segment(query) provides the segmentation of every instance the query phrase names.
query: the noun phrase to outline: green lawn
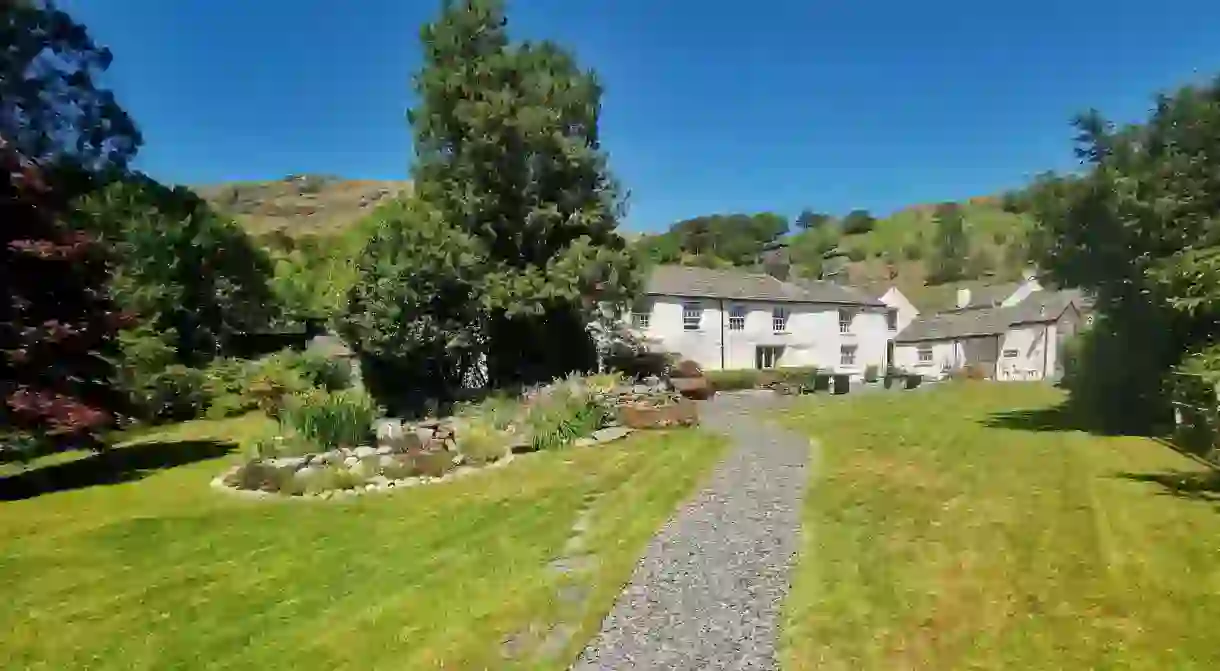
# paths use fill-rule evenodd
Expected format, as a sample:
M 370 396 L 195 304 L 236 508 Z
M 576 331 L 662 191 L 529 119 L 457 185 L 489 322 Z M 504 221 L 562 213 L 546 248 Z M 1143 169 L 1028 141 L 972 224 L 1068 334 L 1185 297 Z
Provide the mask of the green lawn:
M 5 586 L 0 606 L 0 669 L 319 669 L 564 669 L 599 625 L 648 540 L 722 452 L 721 442 L 694 431 L 635 436 L 619 444 L 535 455 L 454 482 L 343 502 L 299 501 L 253 503 L 210 491 L 206 483 L 236 457 L 214 441 L 225 436 L 251 437 L 269 429 L 262 418 L 253 416 L 224 422 L 196 422 L 145 436 L 117 452 L 111 463 L 142 470 L 93 485 L 97 464 L 52 460 L 42 470 L 78 488 L 33 496 L 26 477 L 0 479 L 0 498 L 30 497 L 0 502 L 0 572 Z M 577 630 L 551 659 L 501 659 L 502 639 L 532 627 L 542 634 L 560 622 Z M 584 508 L 590 509 L 586 546 L 597 562 L 568 577 L 555 574 L 546 565 L 560 554 Z M 584 601 L 561 600 L 555 595 L 564 582 L 588 585 Z
M 924 391 L 812 400 L 787 415 L 790 424 L 818 438 L 823 446 L 823 476 L 813 481 L 804 512 L 803 551 L 787 603 L 782 644 L 786 669 L 1220 669 L 1216 632 L 1220 609 L 1220 479 L 1151 439 L 1094 436 L 1071 430 L 1053 409 L 1063 396 L 1049 387 L 1019 384 L 960 383 Z

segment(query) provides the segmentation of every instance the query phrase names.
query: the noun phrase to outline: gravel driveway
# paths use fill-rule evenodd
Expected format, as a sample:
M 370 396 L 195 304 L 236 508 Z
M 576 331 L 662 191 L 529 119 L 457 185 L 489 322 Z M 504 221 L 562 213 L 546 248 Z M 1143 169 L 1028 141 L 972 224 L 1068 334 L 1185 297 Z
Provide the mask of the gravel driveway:
M 734 447 L 703 488 L 657 533 L 600 631 L 571 668 L 578 670 L 611 669 L 777 669 L 776 642 L 780 606 L 789 586 L 789 572 L 798 544 L 796 538 L 811 449 L 808 439 L 763 421 L 767 410 L 777 407 L 777 398 L 768 394 L 722 394 L 700 408 L 704 426 L 731 437 Z

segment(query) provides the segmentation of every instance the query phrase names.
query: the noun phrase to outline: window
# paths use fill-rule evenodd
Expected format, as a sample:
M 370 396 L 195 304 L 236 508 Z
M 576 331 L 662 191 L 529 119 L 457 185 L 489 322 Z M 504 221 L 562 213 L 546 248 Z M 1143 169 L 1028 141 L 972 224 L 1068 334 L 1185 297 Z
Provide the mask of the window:
M 683 303 L 683 326 L 684 330 L 697 330 L 700 328 L 703 314 L 703 309 L 701 305 L 697 303 Z
M 758 346 L 756 349 L 756 368 L 763 369 L 775 368 L 778 364 L 782 356 L 784 349 L 782 346 Z
M 742 306 L 731 306 L 728 321 L 728 328 L 732 331 L 739 331 L 744 330 L 746 315 L 746 309 Z
M 646 312 L 632 312 L 632 323 L 634 327 L 641 329 L 648 329 L 650 325 L 650 313 Z
M 855 366 L 857 346 L 853 345 L 843 345 L 840 350 L 840 364 L 844 366 Z
M 886 320 L 888 331 L 897 331 L 898 314 L 896 310 L 888 310 L 886 313 Z
M 787 309 L 782 307 L 777 307 L 773 309 L 772 319 L 773 321 L 773 332 L 780 333 L 786 332 L 789 314 Z
M 1019 354 L 1018 349 L 1004 349 L 1003 352 L 1003 358 L 1017 358 Z
M 921 363 L 929 363 L 933 361 L 933 350 L 931 346 L 920 346 L 917 351 L 918 357 L 918 361 Z
M 851 322 L 851 313 L 847 310 L 840 309 L 838 312 L 839 327 L 839 331 L 841 334 L 850 332 Z

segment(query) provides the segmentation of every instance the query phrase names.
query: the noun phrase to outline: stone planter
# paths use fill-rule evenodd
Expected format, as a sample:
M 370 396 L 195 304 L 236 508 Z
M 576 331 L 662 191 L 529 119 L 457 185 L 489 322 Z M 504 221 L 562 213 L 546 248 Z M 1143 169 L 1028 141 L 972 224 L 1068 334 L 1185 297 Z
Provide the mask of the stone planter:
M 621 425 L 634 429 L 658 429 L 682 426 L 692 426 L 698 424 L 698 415 L 697 406 L 691 401 L 684 398 L 675 403 L 656 406 L 634 404 L 621 405 L 618 409 L 618 418 Z
M 684 397 L 693 400 L 706 400 L 711 398 L 715 391 L 705 376 L 699 376 L 698 377 L 672 378 L 670 381 L 674 389 Z

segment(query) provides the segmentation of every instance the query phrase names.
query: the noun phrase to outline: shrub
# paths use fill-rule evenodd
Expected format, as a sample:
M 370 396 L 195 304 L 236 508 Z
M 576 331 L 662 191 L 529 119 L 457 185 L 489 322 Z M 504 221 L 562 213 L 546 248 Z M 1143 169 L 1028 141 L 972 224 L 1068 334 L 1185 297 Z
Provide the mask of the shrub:
M 608 355 L 605 362 L 608 369 L 621 373 L 628 378 L 637 380 L 649 377 L 663 377 L 668 376 L 675 363 L 673 354 L 654 352 L 619 352 Z
M 868 254 L 865 249 L 858 247 L 853 247 L 846 250 L 846 255 L 849 260 L 855 262 L 860 262 L 865 260 L 868 258 Z
M 517 396 L 506 392 L 496 392 L 476 403 L 464 403 L 457 406 L 453 414 L 482 421 L 489 424 L 497 430 L 505 430 L 519 418 L 522 412 L 521 401 Z
M 257 399 L 250 395 L 247 390 L 251 369 L 251 362 L 242 359 L 222 358 L 214 361 L 205 370 L 209 400 L 206 416 L 217 419 L 240 414 L 259 408 Z
M 911 261 L 916 261 L 921 259 L 925 253 L 923 247 L 918 241 L 915 241 L 904 244 L 902 250 L 902 254 L 905 259 Z
M 878 381 L 879 375 L 879 366 L 874 364 L 866 365 L 864 376 L 865 381 L 872 383 Z
M 762 371 L 751 369 L 741 369 L 739 370 L 723 370 L 709 371 L 705 374 L 709 382 L 716 391 L 723 391 L 753 389 L 760 385 Z
M 599 402 L 588 390 L 573 384 L 561 383 L 547 389 L 527 403 L 523 422 L 534 450 L 553 449 L 569 445 L 576 438 L 586 436 L 604 425 L 610 414 L 610 410 Z
M 814 378 L 821 370 L 816 367 L 784 367 L 773 369 L 771 371 L 776 377 L 777 381 L 787 383 L 812 384 Z
M 294 486 L 293 479 L 293 473 L 290 469 L 275 468 L 259 461 L 252 461 L 243 465 L 225 479 L 226 484 L 241 489 L 291 493 Z
M 337 391 L 348 388 L 351 383 L 351 370 L 347 361 L 334 359 L 312 352 L 283 351 L 269 357 L 269 362 L 295 372 L 310 385 L 330 391 Z
M 328 449 L 344 446 L 355 446 L 368 439 L 372 430 L 372 424 L 379 414 L 379 409 L 368 395 L 358 390 L 347 390 L 336 392 L 313 390 L 287 397 L 281 414 L 281 422 L 302 437 L 318 446 Z
M 414 455 L 413 460 L 417 474 L 430 477 L 440 477 L 450 472 L 456 467 L 453 461 L 453 457 L 450 453 L 443 451 L 438 451 Z
M 181 365 L 171 365 L 148 381 L 146 389 L 145 404 L 155 418 L 179 421 L 193 419 L 202 416 L 208 403 L 207 378 L 203 371 Z
M 480 421 L 475 421 L 462 426 L 458 432 L 458 450 L 469 464 L 480 465 L 495 462 L 507 455 L 508 451 L 506 436 L 491 425 Z

